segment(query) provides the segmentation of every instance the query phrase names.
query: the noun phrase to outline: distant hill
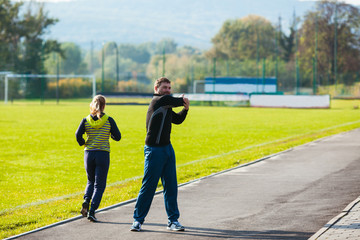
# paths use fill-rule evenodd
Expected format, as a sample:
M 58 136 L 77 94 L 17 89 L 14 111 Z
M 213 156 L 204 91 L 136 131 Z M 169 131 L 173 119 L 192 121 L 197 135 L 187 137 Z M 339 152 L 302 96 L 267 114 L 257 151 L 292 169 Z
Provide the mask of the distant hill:
M 96 48 L 100 48 L 102 42 L 113 41 L 120 43 L 142 43 L 152 41 L 156 42 L 163 38 L 173 38 L 180 46 L 188 45 L 204 49 L 211 48 L 211 38 L 218 32 L 225 20 L 239 18 L 252 14 L 263 16 L 275 24 L 281 15 L 283 29 L 287 28 L 295 10 L 297 15 L 301 16 L 314 6 L 314 2 L 301 2 L 297 0 L 183 0 L 105 0 L 101 1 L 95 0 L 66 0 L 68 1 L 53 3 L 48 2 L 44 5 L 51 17 L 57 17 L 60 21 L 53 27 L 47 37 L 57 39 L 62 42 L 69 41 L 74 42 L 85 48 L 90 48 L 90 41 L 94 42 Z

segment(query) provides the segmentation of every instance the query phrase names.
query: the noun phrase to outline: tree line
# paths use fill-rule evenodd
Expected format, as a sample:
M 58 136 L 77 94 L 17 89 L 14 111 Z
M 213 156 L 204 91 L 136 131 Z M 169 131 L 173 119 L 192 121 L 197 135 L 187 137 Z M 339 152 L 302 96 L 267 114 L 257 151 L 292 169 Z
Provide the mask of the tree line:
M 297 77 L 302 86 L 310 87 L 315 79 L 317 85 L 341 84 L 350 85 L 359 80 L 360 54 L 360 13 L 359 9 L 351 5 L 333 0 L 329 1 L 323 0 L 316 3 L 315 9 L 307 12 L 302 20 L 294 14 L 290 29 L 285 33 L 282 29 L 280 24 L 273 24 L 260 16 L 249 16 L 241 19 L 229 20 L 225 22 L 220 30 L 212 40 L 213 46 L 211 50 L 207 52 L 208 56 L 235 61 L 246 62 L 253 61 L 256 66 L 253 72 L 258 76 L 259 68 L 263 59 L 270 65 L 271 70 L 278 78 L 284 89 L 293 86 Z M 277 69 L 273 69 L 274 64 Z
M 282 29 L 281 22 L 273 23 L 260 16 L 252 15 L 237 19 L 226 20 L 218 32 L 212 39 L 212 47 L 208 50 L 202 50 L 189 46 L 180 46 L 172 39 L 163 39 L 158 42 L 149 42 L 141 44 L 122 44 L 114 42 L 106 42 L 99 48 L 83 49 L 74 43 L 69 42 L 61 43 L 55 40 L 45 40 L 44 35 L 49 28 L 58 22 L 57 19 L 49 17 L 42 4 L 32 5 L 20 16 L 20 9 L 25 6 L 20 2 L 13 3 L 9 0 L 0 0 L 0 71 L 9 71 L 17 73 L 50 74 L 95 74 L 97 81 L 105 84 L 98 84 L 98 91 L 151 91 L 153 79 L 163 75 L 170 77 L 174 82 L 175 90 L 185 92 L 191 90 L 193 81 L 210 76 L 245 76 L 260 77 L 264 75 L 277 77 L 280 91 L 290 91 L 297 87 L 324 86 L 338 84 L 350 85 L 359 81 L 360 57 L 360 10 L 354 6 L 333 0 L 323 0 L 316 3 L 316 7 L 301 17 L 294 15 L 289 29 Z M 39 80 L 29 80 L 27 86 L 29 95 L 36 95 L 39 91 Z

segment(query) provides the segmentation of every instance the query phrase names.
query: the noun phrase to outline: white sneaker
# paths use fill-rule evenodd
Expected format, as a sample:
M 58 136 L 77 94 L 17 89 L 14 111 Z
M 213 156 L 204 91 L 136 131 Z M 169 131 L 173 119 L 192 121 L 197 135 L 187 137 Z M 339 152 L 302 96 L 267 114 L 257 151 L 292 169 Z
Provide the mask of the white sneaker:
M 168 230 L 177 231 L 183 231 L 185 230 L 184 226 L 183 226 L 177 221 L 173 221 L 175 222 L 169 222 L 167 228 Z
M 130 230 L 131 231 L 139 231 L 137 232 L 141 231 L 141 223 L 137 221 L 134 221 L 132 226 Z

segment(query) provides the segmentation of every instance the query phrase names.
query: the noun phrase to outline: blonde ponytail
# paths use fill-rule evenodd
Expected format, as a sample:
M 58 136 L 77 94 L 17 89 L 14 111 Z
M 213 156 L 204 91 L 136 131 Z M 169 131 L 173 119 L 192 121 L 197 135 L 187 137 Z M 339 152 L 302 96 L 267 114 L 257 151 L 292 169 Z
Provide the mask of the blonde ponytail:
M 101 113 L 105 112 L 104 111 L 105 106 L 106 102 L 106 98 L 104 96 L 100 95 L 96 95 L 93 99 L 91 103 L 90 104 L 90 112 L 93 116 L 97 116 L 99 120 L 101 117 Z

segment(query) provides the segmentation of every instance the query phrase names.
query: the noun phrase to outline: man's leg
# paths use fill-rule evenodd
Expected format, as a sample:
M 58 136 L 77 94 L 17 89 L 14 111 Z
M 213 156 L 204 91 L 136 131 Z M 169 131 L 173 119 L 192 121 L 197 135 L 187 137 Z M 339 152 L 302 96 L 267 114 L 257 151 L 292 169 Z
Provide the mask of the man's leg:
M 142 186 L 139 193 L 135 207 L 134 214 L 134 220 L 139 222 L 143 224 L 145 218 L 150 208 L 157 186 L 163 168 L 164 162 L 164 151 L 162 147 L 153 147 L 145 146 L 144 151 L 145 158 L 144 169 L 144 176 L 142 182 Z
M 177 182 L 176 169 L 176 165 L 175 154 L 172 145 L 168 145 L 166 150 L 167 154 L 167 160 L 164 167 L 162 174 L 162 182 L 164 189 L 164 196 L 165 206 L 168 217 L 169 222 L 173 222 L 177 221 L 180 215 L 178 208 L 177 199 L 178 189 Z

